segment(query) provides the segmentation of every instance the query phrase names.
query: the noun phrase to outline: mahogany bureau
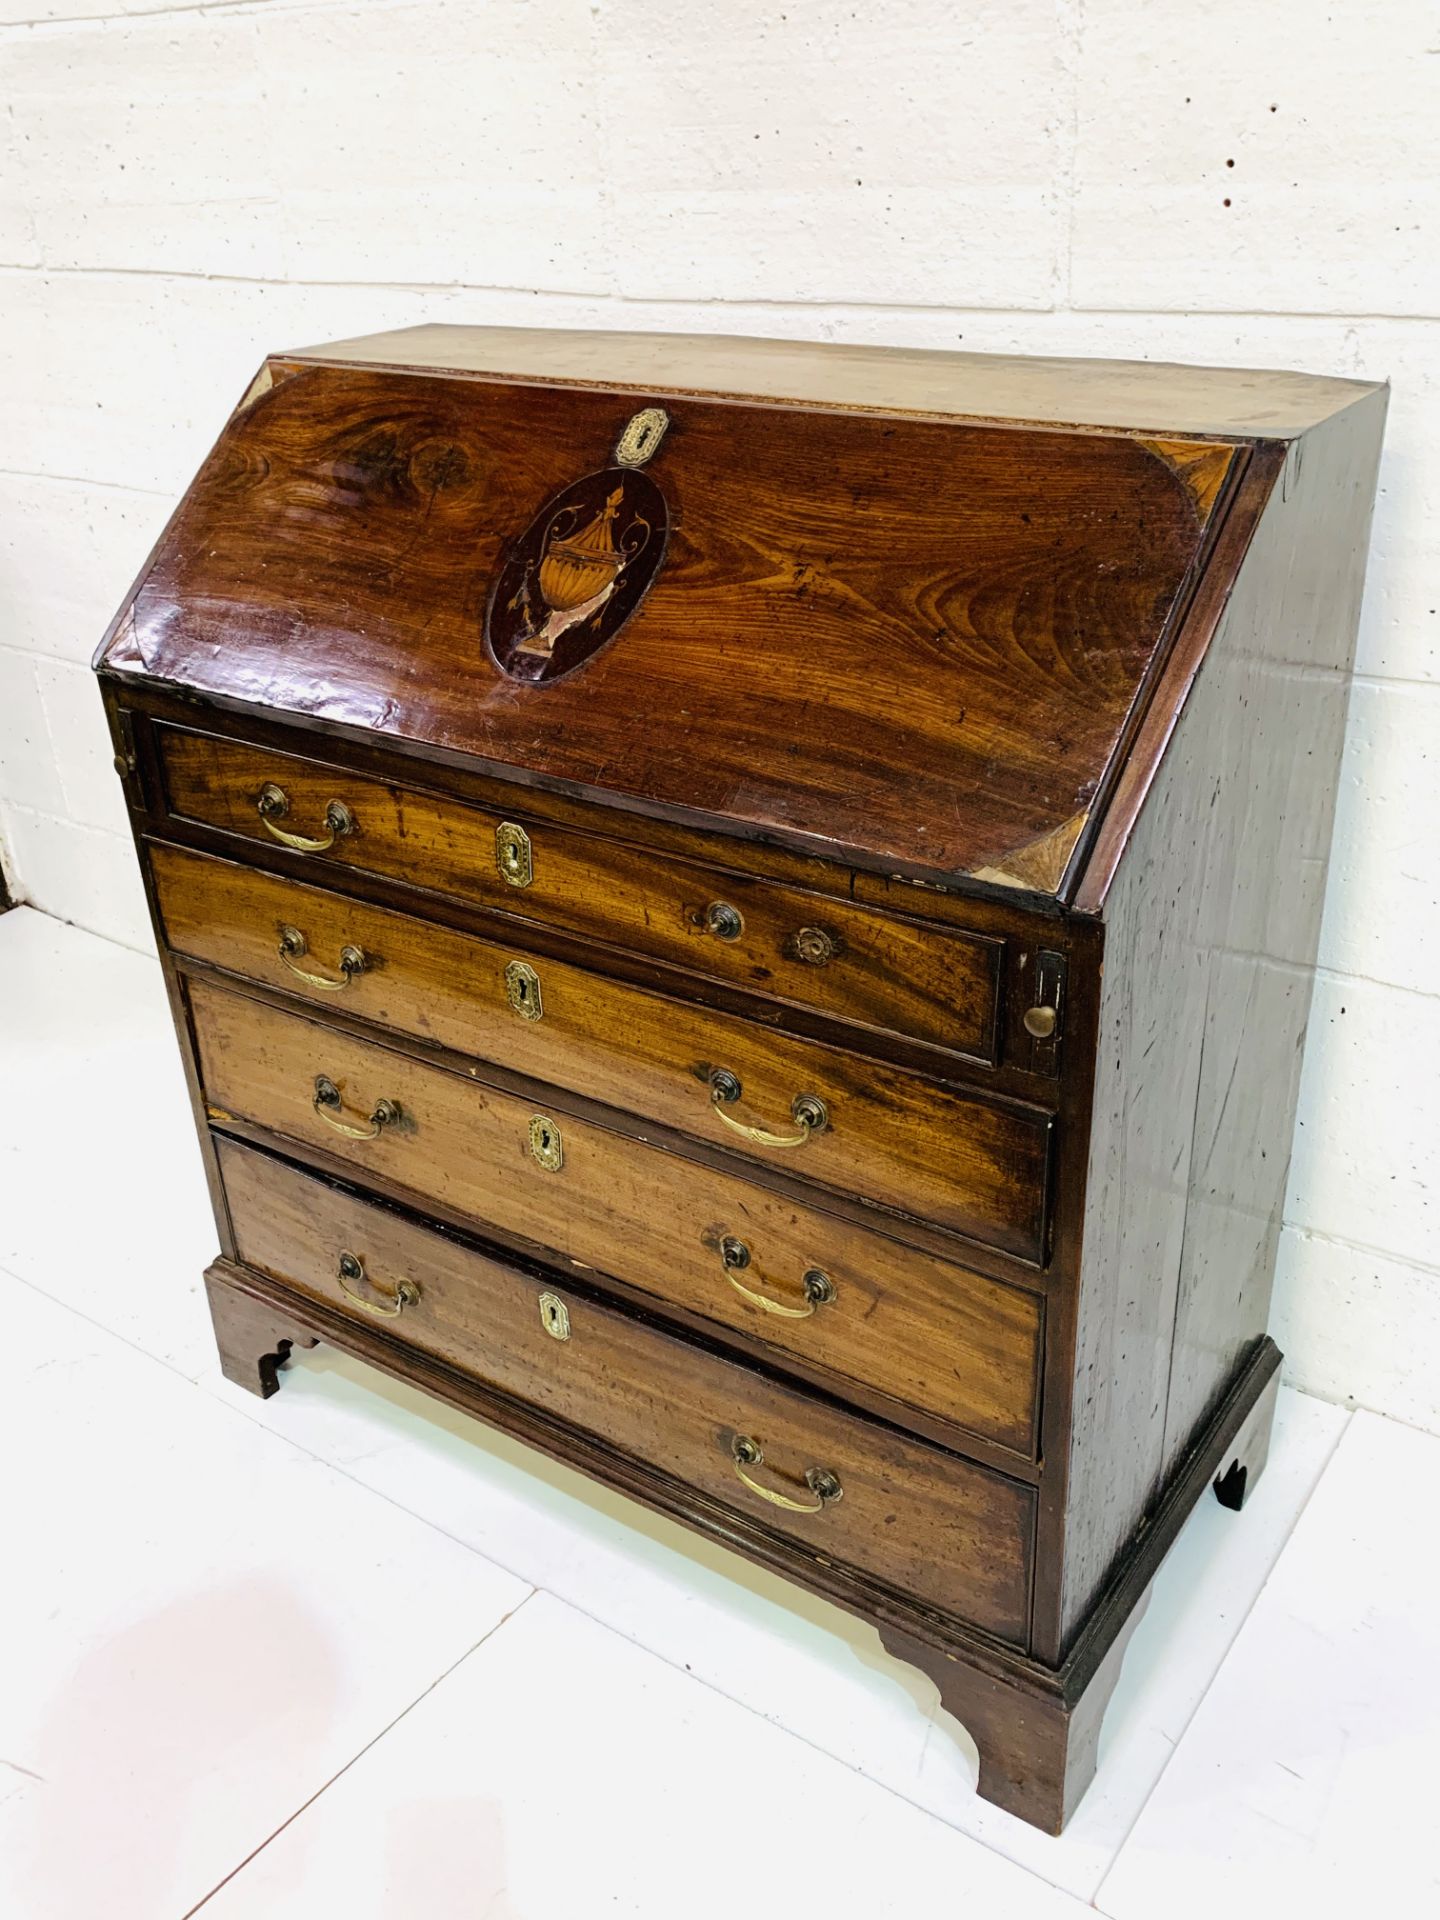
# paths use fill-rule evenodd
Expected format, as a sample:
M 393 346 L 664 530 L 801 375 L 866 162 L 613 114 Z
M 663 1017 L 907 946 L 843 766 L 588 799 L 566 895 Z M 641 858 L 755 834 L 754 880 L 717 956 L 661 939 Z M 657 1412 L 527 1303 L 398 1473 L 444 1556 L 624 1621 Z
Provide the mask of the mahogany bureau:
M 291 1350 L 324 1339 L 433 1392 L 850 1609 L 928 1675 L 980 1748 L 980 1793 L 1057 1832 L 1094 1771 L 1101 1715 L 1150 1583 L 1189 1509 L 1209 1485 L 1236 1507 L 1263 1466 L 1280 1358 L 1265 1329 L 1318 933 L 1385 389 L 1300 375 L 1002 359 L 755 341 L 430 327 L 271 357 L 238 404 L 101 645 L 97 661 L 207 1158 L 222 1251 L 206 1278 L 225 1373 L 266 1394 Z

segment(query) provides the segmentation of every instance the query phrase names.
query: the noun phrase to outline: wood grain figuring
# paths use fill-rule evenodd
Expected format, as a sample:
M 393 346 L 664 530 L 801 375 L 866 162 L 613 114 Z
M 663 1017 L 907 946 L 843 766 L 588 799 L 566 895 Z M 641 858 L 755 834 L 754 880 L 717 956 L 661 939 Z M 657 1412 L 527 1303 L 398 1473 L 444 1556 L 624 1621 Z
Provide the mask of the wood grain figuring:
M 271 1161 L 228 1144 L 220 1153 L 242 1261 L 361 1318 L 336 1281 L 339 1254 L 349 1250 L 361 1258 L 376 1303 L 386 1304 L 403 1278 L 420 1293 L 393 1332 L 411 1344 L 458 1362 L 481 1381 L 586 1430 L 712 1499 L 735 1506 L 829 1558 L 860 1570 L 1015 1643 L 1026 1633 L 1033 1494 L 1026 1488 L 793 1391 L 671 1335 L 617 1313 L 573 1289 L 563 1290 L 569 1338 L 555 1339 L 546 1330 L 539 1303 L 547 1287 Z M 735 1474 L 731 1445 L 738 1433 L 757 1440 L 765 1458 L 751 1476 L 796 1501 L 809 1502 L 805 1469 L 821 1467 L 838 1476 L 842 1496 L 816 1513 L 790 1514 L 749 1492 Z
M 1270 504 L 1106 902 L 1106 950 L 1075 1377 L 1062 1629 L 1075 1632 L 1107 1573 L 1266 1323 L 1287 1174 L 1319 925 L 1384 396 L 1380 393 L 1316 429 Z
M 1034 1260 L 1042 1249 L 1050 1121 L 1045 1113 L 1002 1110 L 917 1076 L 607 981 L 580 968 L 532 956 L 540 1019 L 523 1019 L 509 1004 L 505 971 L 526 949 L 495 946 L 233 869 L 157 850 L 157 883 L 168 936 L 175 948 L 307 997 L 322 1009 L 339 1002 L 329 991 L 306 986 L 297 965 L 343 981 L 338 956 L 355 945 L 367 961 L 342 989 L 346 1011 L 650 1118 L 796 1176 L 929 1217 Z M 824 1101 L 829 1123 L 798 1145 L 772 1146 L 740 1136 L 722 1115 L 796 1141 L 792 1102 L 809 1093 Z M 713 1101 L 709 1075 L 719 1068 L 738 1076 L 742 1097 L 720 1107 Z M 282 929 L 293 924 L 310 949 L 293 967 L 281 957 Z
M 664 492 L 673 520 L 666 562 L 622 638 L 574 675 L 540 690 L 516 685 L 486 655 L 479 628 L 496 569 L 548 500 L 606 463 L 632 409 L 612 395 L 313 366 L 276 385 L 233 417 L 169 531 L 118 632 L 111 663 L 270 709 L 388 733 L 652 808 L 682 807 L 752 833 L 869 865 L 908 864 L 940 877 L 993 868 L 1074 817 L 1101 782 L 1138 687 L 1180 603 L 1205 534 L 1188 483 L 1139 440 L 750 407 L 717 401 L 675 402 L 668 435 L 645 472 Z
M 267 782 L 280 785 L 291 803 L 282 827 L 318 838 L 328 803 L 340 797 L 353 813 L 355 830 L 305 859 L 320 878 L 331 871 L 365 870 L 602 942 L 618 944 L 713 978 L 873 1027 L 891 1029 L 985 1062 L 997 1057 L 997 996 L 1004 947 L 996 939 L 944 931 L 802 891 L 768 886 L 741 873 L 696 867 L 601 838 L 564 832 L 519 808 L 504 816 L 472 809 L 428 792 L 365 780 L 348 771 L 167 728 L 160 736 L 169 804 L 175 815 L 273 846 L 256 803 Z M 504 819 L 519 820 L 533 841 L 533 879 L 524 889 L 507 884 L 496 865 L 496 832 Z M 708 930 L 707 913 L 716 902 L 733 906 L 744 924 L 738 938 L 729 941 Z M 823 932 L 834 950 L 823 966 L 805 961 L 800 935 Z
M 740 1178 L 716 1174 L 656 1148 L 566 1117 L 559 1120 L 565 1163 L 556 1174 L 539 1167 L 528 1148 L 528 1124 L 544 1103 L 518 1100 L 196 981 L 191 997 L 209 1108 L 218 1125 L 238 1116 L 300 1147 L 334 1154 L 363 1179 L 384 1175 L 419 1202 L 440 1200 L 477 1224 L 536 1243 L 578 1270 L 611 1273 L 844 1375 L 854 1375 L 1026 1455 L 1033 1453 L 1039 1312 L 1036 1300 L 756 1188 Z M 733 1288 L 720 1250 L 727 1235 L 743 1240 L 753 1258 L 738 1278 L 789 1306 L 803 1304 L 802 1276 L 814 1265 L 831 1277 L 836 1299 L 802 1322 L 779 1319 L 743 1299 Z M 407 1120 L 373 1141 L 336 1135 L 313 1111 L 314 1078 L 326 1073 L 346 1096 L 346 1120 L 361 1124 L 379 1097 L 397 1099 Z

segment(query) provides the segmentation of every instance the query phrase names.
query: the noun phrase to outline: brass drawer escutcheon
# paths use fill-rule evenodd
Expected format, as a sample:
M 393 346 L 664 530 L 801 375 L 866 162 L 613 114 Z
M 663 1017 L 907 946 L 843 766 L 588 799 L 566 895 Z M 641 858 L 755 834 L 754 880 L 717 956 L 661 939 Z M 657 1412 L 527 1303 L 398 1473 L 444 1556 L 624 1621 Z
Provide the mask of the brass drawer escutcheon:
M 373 1286 L 367 1274 L 361 1257 L 347 1250 L 339 1255 L 337 1275 L 342 1292 L 357 1305 L 367 1312 L 377 1317 L 398 1317 L 406 1306 L 416 1304 L 421 1297 L 419 1287 L 407 1280 L 400 1280 L 391 1299 L 372 1300 L 357 1291 L 353 1283 L 360 1282 Z
M 313 1105 L 316 1115 L 332 1130 L 350 1139 L 365 1140 L 378 1138 L 386 1126 L 394 1126 L 402 1117 L 398 1103 L 386 1098 L 379 1100 L 372 1111 L 367 1126 L 359 1127 L 334 1117 L 341 1109 L 341 1097 L 338 1086 L 322 1073 L 315 1078 Z
M 568 1309 L 562 1299 L 554 1293 L 547 1291 L 539 1295 L 538 1304 L 542 1324 L 549 1335 L 558 1341 L 568 1341 L 571 1336 L 571 1327 Z
M 791 1116 L 799 1131 L 793 1134 L 779 1134 L 762 1127 L 739 1122 L 723 1109 L 742 1098 L 743 1086 L 738 1076 L 727 1068 L 717 1067 L 708 1076 L 712 1109 L 723 1124 L 733 1131 L 758 1145 L 774 1148 L 802 1147 L 814 1134 L 825 1131 L 829 1123 L 828 1111 L 824 1102 L 813 1093 L 797 1094 L 791 1104 Z
M 344 991 L 371 963 L 360 947 L 348 944 L 342 948 L 339 957 L 340 979 L 301 968 L 296 961 L 308 953 L 308 943 L 304 932 L 292 925 L 284 924 L 279 927 L 278 957 L 291 973 L 305 984 L 315 989 L 328 992 Z
M 328 850 L 336 840 L 353 833 L 356 828 L 355 816 L 343 801 L 331 800 L 326 807 L 324 817 L 326 832 L 321 837 L 310 837 L 293 833 L 274 824 L 289 813 L 289 798 L 284 789 L 274 782 L 267 782 L 260 791 L 256 802 L 262 824 L 274 839 L 292 849 L 307 852 L 320 852 Z
M 837 1295 L 834 1283 L 822 1269 L 814 1266 L 808 1267 L 801 1278 L 805 1305 L 790 1306 L 747 1286 L 736 1275 L 750 1266 L 752 1257 L 748 1245 L 736 1236 L 727 1234 L 720 1239 L 719 1251 L 729 1284 L 742 1297 L 769 1314 L 786 1319 L 803 1319 L 811 1317 L 819 1307 L 833 1301 Z
M 528 1131 L 529 1149 L 532 1156 L 541 1167 L 552 1172 L 559 1172 L 564 1166 L 564 1147 L 560 1129 L 552 1119 L 542 1115 L 536 1115 L 530 1121 Z
M 540 980 L 537 971 L 526 962 L 517 960 L 509 962 L 503 972 L 508 1003 L 520 1018 L 533 1022 L 543 1018 L 543 999 Z
M 749 1490 L 768 1502 L 789 1512 L 813 1514 L 840 1500 L 844 1491 L 838 1476 L 830 1470 L 811 1466 L 806 1471 L 803 1480 L 815 1498 L 809 1502 L 799 1501 L 754 1479 L 746 1469 L 763 1465 L 764 1455 L 761 1446 L 752 1437 L 737 1434 L 732 1444 L 732 1458 L 736 1475 Z
M 521 826 L 512 822 L 503 822 L 496 829 L 495 836 L 497 869 L 508 884 L 517 888 L 527 888 L 533 881 L 533 849 L 529 836 Z

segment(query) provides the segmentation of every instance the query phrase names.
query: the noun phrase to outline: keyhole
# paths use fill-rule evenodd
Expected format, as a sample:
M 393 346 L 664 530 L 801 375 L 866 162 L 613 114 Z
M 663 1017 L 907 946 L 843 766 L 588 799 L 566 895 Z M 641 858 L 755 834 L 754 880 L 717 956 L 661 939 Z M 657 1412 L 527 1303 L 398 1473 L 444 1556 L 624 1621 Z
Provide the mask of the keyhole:
M 505 970 L 505 987 L 510 1006 L 519 1017 L 528 1022 L 539 1021 L 543 1016 L 543 1004 L 539 976 L 528 963 L 517 960 L 509 963 Z
M 530 1152 L 538 1164 L 547 1170 L 559 1172 L 564 1164 L 563 1140 L 558 1125 L 546 1117 L 538 1115 L 532 1118 L 528 1132 Z
M 570 1320 L 566 1304 L 556 1295 L 547 1292 L 538 1297 L 542 1323 L 547 1333 L 557 1340 L 564 1341 L 570 1337 Z

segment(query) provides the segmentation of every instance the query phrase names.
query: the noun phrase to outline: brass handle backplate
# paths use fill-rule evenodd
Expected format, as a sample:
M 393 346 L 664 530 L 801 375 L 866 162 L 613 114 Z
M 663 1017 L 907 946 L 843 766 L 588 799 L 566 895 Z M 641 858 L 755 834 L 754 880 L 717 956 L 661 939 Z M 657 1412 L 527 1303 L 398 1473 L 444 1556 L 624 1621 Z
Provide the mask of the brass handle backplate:
M 308 953 L 308 943 L 303 931 L 291 925 L 283 924 L 279 929 L 278 958 L 298 979 L 315 989 L 330 992 L 342 991 L 351 985 L 357 976 L 364 972 L 370 963 L 363 950 L 353 945 L 343 946 L 339 956 L 340 979 L 314 972 L 298 965 L 297 960 Z
M 825 967 L 834 958 L 837 951 L 836 937 L 826 928 L 817 926 L 804 926 L 797 931 L 793 940 L 793 948 L 796 957 L 805 964 L 816 967 Z
M 356 1304 L 376 1317 L 398 1317 L 406 1306 L 416 1304 L 420 1298 L 420 1289 L 408 1280 L 399 1281 L 392 1297 L 375 1301 L 357 1291 L 354 1282 L 373 1285 L 365 1271 L 363 1259 L 350 1251 L 340 1253 L 338 1264 L 338 1277 L 341 1290 Z
M 736 1475 L 750 1491 L 770 1503 L 790 1512 L 805 1514 L 818 1513 L 841 1498 L 843 1491 L 839 1477 L 832 1471 L 811 1466 L 804 1474 L 804 1481 L 813 1496 L 811 1501 L 799 1501 L 754 1479 L 746 1469 L 764 1464 L 764 1455 L 760 1444 L 749 1436 L 737 1434 L 732 1443 L 732 1459 Z
M 317 1076 L 314 1083 L 313 1108 L 318 1117 L 335 1132 L 357 1141 L 378 1138 L 386 1126 L 394 1125 L 402 1117 L 398 1103 L 386 1098 L 379 1100 L 370 1115 L 368 1124 L 361 1127 L 333 1117 L 341 1109 L 341 1094 L 334 1082 L 323 1074 Z
M 771 1148 L 789 1148 L 803 1146 L 814 1134 L 825 1130 L 829 1122 L 828 1110 L 820 1097 L 809 1093 L 797 1094 L 791 1104 L 791 1116 L 798 1130 L 792 1134 L 779 1134 L 762 1127 L 739 1122 L 725 1111 L 725 1107 L 739 1100 L 744 1092 L 738 1076 L 728 1069 L 717 1066 L 708 1076 L 713 1111 L 728 1128 L 754 1143 Z
M 257 800 L 257 807 L 263 827 L 278 841 L 294 850 L 313 852 L 327 851 L 336 840 L 355 832 L 355 817 L 343 801 L 336 800 L 328 802 L 324 813 L 325 834 L 319 838 L 296 834 L 274 824 L 289 813 L 290 801 L 284 789 L 274 782 L 268 782 L 262 787 Z
M 702 922 L 706 930 L 713 936 L 723 941 L 732 942 L 740 938 L 744 929 L 743 917 L 739 910 L 727 902 L 716 899 L 706 907 L 702 916 Z
M 751 1265 L 751 1254 L 748 1245 L 736 1236 L 727 1234 L 719 1242 L 719 1251 L 729 1284 L 742 1297 L 769 1314 L 785 1319 L 804 1319 L 812 1316 L 820 1306 L 832 1302 L 836 1296 L 835 1284 L 822 1269 L 812 1266 L 802 1276 L 803 1305 L 790 1306 L 744 1284 L 736 1275 Z

